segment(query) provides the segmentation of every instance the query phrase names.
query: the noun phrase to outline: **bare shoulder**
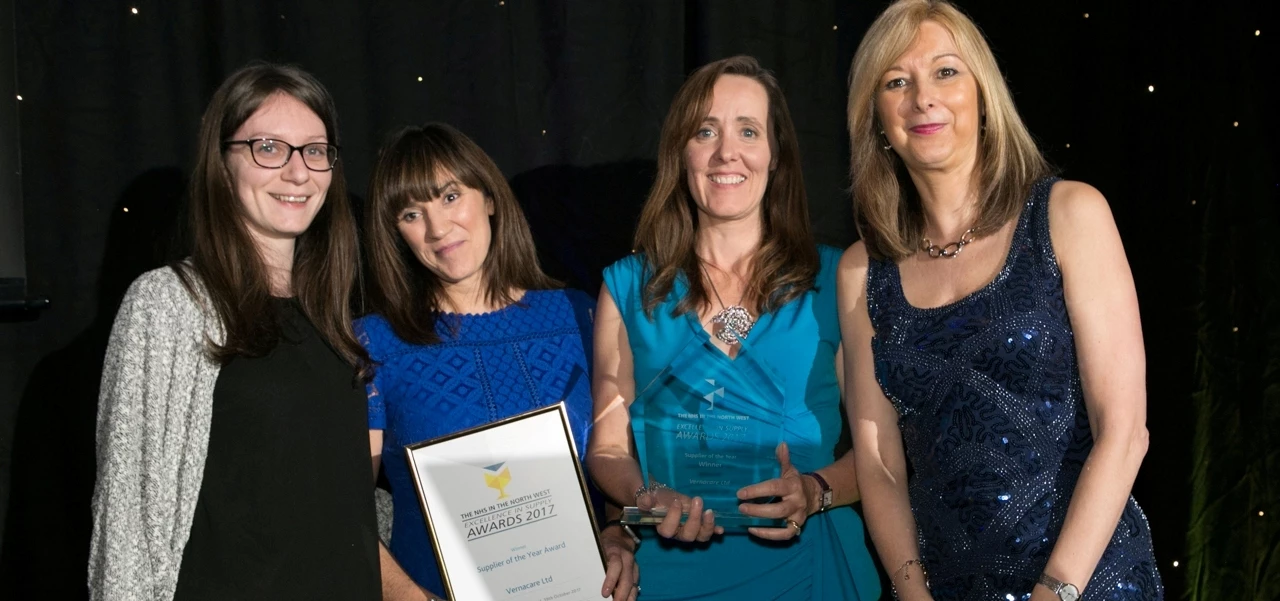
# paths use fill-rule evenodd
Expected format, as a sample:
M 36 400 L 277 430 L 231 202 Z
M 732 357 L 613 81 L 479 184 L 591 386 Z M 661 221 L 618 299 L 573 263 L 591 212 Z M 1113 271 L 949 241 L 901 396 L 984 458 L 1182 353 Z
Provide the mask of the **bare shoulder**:
M 1114 229 L 1114 220 L 1107 200 L 1099 190 L 1084 182 L 1064 180 L 1055 184 L 1049 197 L 1049 208 L 1050 226 L 1055 237 L 1080 235 L 1087 236 L 1096 231 L 1098 226 L 1105 226 L 1109 229 Z
M 864 241 L 857 241 L 842 254 L 837 273 L 838 301 L 842 313 L 865 304 L 866 286 L 869 263 L 869 257 Z
M 839 282 L 854 282 L 864 280 L 868 266 L 869 258 L 864 242 L 859 240 L 843 252 L 839 263 L 838 272 Z
M 1049 227 L 1052 246 L 1058 263 L 1067 277 L 1074 273 L 1096 279 L 1100 269 L 1119 268 L 1126 263 L 1124 247 L 1107 200 L 1096 188 L 1082 182 L 1064 181 L 1054 186 L 1049 201 Z

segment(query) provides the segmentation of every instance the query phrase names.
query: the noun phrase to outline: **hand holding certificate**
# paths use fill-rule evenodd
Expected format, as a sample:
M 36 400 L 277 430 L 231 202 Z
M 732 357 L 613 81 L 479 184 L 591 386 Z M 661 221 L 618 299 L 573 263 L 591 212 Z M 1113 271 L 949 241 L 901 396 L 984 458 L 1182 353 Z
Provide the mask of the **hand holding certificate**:
M 563 404 L 556 404 L 471 430 L 405 447 L 448 594 L 454 600 L 584 601 L 600 599 L 599 587 L 605 579 L 604 563 L 591 506 Z

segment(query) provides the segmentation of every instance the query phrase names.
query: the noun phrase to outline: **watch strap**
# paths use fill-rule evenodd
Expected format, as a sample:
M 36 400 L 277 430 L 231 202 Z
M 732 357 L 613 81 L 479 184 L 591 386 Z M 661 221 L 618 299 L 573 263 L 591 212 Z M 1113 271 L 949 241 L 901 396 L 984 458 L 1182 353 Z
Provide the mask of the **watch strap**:
M 1079 597 L 1079 592 L 1077 587 L 1071 584 L 1063 582 L 1046 573 L 1042 573 L 1037 583 L 1049 589 L 1061 599 L 1069 601 L 1076 601 Z
M 599 527 L 601 532 L 612 526 L 619 526 L 622 531 L 629 537 L 637 548 L 641 542 L 640 537 L 631 529 L 629 525 L 625 523 L 620 519 L 615 518 L 606 522 Z
M 822 492 L 821 494 L 819 512 L 827 510 L 833 504 L 833 491 L 828 482 L 818 472 L 807 472 L 801 475 L 811 476 L 816 480 L 820 487 Z

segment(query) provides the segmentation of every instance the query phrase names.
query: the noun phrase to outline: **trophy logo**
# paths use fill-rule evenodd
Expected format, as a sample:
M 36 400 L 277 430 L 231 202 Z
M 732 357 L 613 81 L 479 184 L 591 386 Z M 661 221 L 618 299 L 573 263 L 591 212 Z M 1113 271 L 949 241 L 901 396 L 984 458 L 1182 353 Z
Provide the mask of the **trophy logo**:
M 715 408 L 715 398 L 718 396 L 722 398 L 726 395 L 724 389 L 722 386 L 703 396 L 704 399 L 707 400 L 710 405 L 709 410 L 714 412 Z M 705 379 L 705 381 L 714 387 L 716 383 L 714 379 Z
M 508 467 L 505 467 L 505 461 L 491 466 L 484 467 L 485 472 L 484 477 L 486 486 L 497 490 L 499 494 L 498 500 L 504 499 L 509 496 L 505 491 L 505 487 L 511 482 L 511 475 Z

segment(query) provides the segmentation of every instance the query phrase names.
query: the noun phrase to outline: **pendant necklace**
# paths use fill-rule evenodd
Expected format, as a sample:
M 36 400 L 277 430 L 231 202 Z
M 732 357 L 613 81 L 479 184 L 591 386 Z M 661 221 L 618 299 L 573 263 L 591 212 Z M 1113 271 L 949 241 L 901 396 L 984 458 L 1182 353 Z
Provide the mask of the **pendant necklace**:
M 720 327 L 714 329 L 715 337 L 730 346 L 738 344 L 740 339 L 745 339 L 756 322 L 747 309 L 741 305 L 747 291 L 744 289 L 742 297 L 736 305 L 727 306 L 723 302 L 703 260 L 699 259 L 699 263 L 718 302 L 722 308 L 712 319 L 712 323 Z

